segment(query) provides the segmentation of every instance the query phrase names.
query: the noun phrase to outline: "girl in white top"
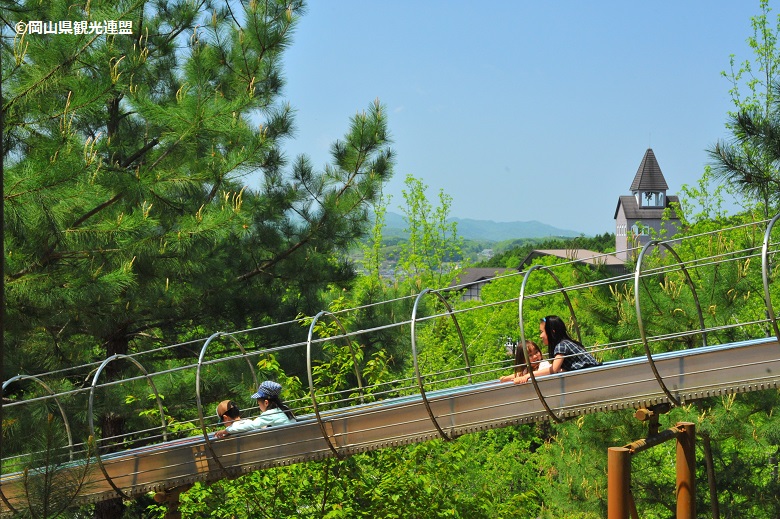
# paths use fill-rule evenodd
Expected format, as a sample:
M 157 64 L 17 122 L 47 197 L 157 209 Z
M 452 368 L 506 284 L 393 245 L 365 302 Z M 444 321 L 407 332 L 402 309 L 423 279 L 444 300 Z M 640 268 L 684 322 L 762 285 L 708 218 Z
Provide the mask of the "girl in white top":
M 526 340 L 526 345 L 532 369 L 535 372 L 541 369 L 548 369 L 550 365 L 543 357 L 541 352 L 537 344 L 530 340 Z M 517 369 L 514 374 L 501 377 L 499 382 L 509 382 L 522 383 L 521 380 L 524 382 L 527 378 L 529 371 L 527 366 L 523 365 L 521 369 Z M 518 349 L 516 353 L 515 361 L 518 366 L 523 359 L 522 349 Z

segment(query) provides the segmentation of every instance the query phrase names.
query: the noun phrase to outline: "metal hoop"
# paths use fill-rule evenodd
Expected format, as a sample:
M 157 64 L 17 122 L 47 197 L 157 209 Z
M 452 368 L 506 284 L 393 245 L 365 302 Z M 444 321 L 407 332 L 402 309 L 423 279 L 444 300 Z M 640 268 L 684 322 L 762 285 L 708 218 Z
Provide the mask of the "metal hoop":
M 94 391 L 96 387 L 98 378 L 105 367 L 111 362 L 118 359 L 123 359 L 130 360 L 137 367 L 138 367 L 147 379 L 155 394 L 161 417 L 161 422 L 163 433 L 163 441 L 167 441 L 167 426 L 161 398 L 152 379 L 145 368 L 136 360 L 132 357 L 124 354 L 115 354 L 103 361 L 95 373 L 90 390 L 88 410 L 88 421 L 90 432 L 90 437 L 95 444 L 95 453 L 98 464 L 106 480 L 113 489 L 124 499 L 132 499 L 123 492 L 117 487 L 108 473 L 104 465 L 100 454 L 100 450 L 95 439 L 95 432 L 93 414 Z
M 450 304 L 446 300 L 439 292 L 426 288 L 416 297 L 413 309 L 411 323 L 411 345 L 413 357 L 413 364 L 421 397 L 430 419 L 444 441 L 450 441 L 453 439 L 446 434 L 439 424 L 435 416 L 428 400 L 419 366 L 417 349 L 416 344 L 416 335 L 417 313 L 420 301 L 425 294 L 431 293 L 437 296 L 440 301 L 444 304 L 448 312 L 452 318 L 460 340 L 469 383 L 472 384 L 471 368 L 465 343 L 460 326 Z
M 519 324 L 524 357 L 526 364 L 529 368 L 530 378 L 537 396 L 551 419 L 557 423 L 562 423 L 563 419 L 561 418 L 552 411 L 540 389 L 537 381 L 530 364 L 530 359 L 527 350 L 524 330 L 523 307 L 523 303 L 526 298 L 525 293 L 525 289 L 530 275 L 534 270 L 541 269 L 547 272 L 556 282 L 560 290 L 569 309 L 570 315 L 573 321 L 576 334 L 579 342 L 581 342 L 581 334 L 574 310 L 569 297 L 563 285 L 560 280 L 552 271 L 549 267 L 542 265 L 534 265 L 525 273 L 521 287 L 519 298 Z
M 5 381 L 2 385 L 2 393 L 4 393 L 7 386 L 16 381 L 27 379 L 32 380 L 41 386 L 53 397 L 63 419 L 68 439 L 70 453 L 69 457 L 72 462 L 74 454 L 73 449 L 74 446 L 69 421 L 63 407 L 54 391 L 45 383 L 35 376 L 29 375 L 17 375 Z
M 774 226 L 780 218 L 780 213 L 778 213 L 770 222 L 765 233 L 762 249 L 762 274 L 764 290 L 765 302 L 767 309 L 767 314 L 770 319 L 773 328 L 778 341 L 780 341 L 780 330 L 777 323 L 777 318 L 772 305 L 771 296 L 769 289 L 769 273 L 768 250 L 771 232 Z
M 55 392 L 45 383 L 37 377 L 30 375 L 17 375 L 5 381 L 0 390 L 0 395 L 4 394 L 7 386 L 16 381 L 28 379 L 34 381 L 45 389 L 54 399 L 64 423 L 68 439 L 69 455 L 70 462 L 74 457 L 73 447 L 74 447 L 69 420 Z M 18 513 L 18 511 L 12 506 L 2 490 L 2 485 L 0 482 L 0 497 L 12 513 Z
M 222 336 L 227 336 L 238 346 L 248 365 L 253 378 L 254 387 L 258 386 L 256 374 L 243 346 L 233 335 L 222 332 L 216 332 L 209 337 L 204 344 L 199 355 L 196 372 L 196 399 L 199 421 L 204 439 L 213 459 L 224 473 L 228 474 L 216 453 L 208 433 L 204 417 L 201 395 L 201 369 L 206 350 L 212 340 Z
M 641 337 L 647 357 L 654 375 L 661 388 L 672 403 L 676 406 L 680 406 L 681 402 L 673 396 L 663 381 L 652 357 L 643 322 L 641 312 L 640 289 L 639 285 L 642 265 L 642 261 L 647 250 L 651 247 L 662 245 L 672 254 L 677 262 L 680 266 L 690 287 L 695 301 L 701 329 L 702 335 L 703 346 L 707 346 L 707 333 L 705 329 L 704 319 L 696 289 L 691 278 L 680 257 L 667 243 L 656 240 L 652 240 L 643 247 L 638 257 L 635 272 L 635 305 L 637 313 L 637 319 Z
M 338 459 L 343 459 L 343 456 L 334 445 L 322 419 L 316 396 L 313 378 L 312 347 L 313 336 L 316 322 L 320 319 L 321 316 L 328 315 L 332 317 L 341 330 L 342 334 L 347 342 L 353 361 L 353 366 L 357 381 L 359 390 L 361 403 L 364 403 L 364 394 L 362 378 L 358 367 L 358 363 L 352 343 L 347 336 L 347 332 L 340 320 L 333 313 L 323 310 L 318 313 L 312 320 L 309 327 L 307 339 L 307 372 L 313 408 L 315 415 L 324 438 L 330 449 Z

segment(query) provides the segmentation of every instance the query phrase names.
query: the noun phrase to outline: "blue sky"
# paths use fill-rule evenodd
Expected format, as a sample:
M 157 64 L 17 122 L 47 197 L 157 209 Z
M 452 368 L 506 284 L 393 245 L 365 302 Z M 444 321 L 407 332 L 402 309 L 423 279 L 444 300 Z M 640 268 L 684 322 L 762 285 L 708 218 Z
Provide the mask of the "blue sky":
M 378 0 L 311 0 L 284 60 L 287 83 L 284 96 L 296 111 L 296 138 L 285 146 L 289 157 L 305 152 L 321 168 L 329 159 L 329 145 L 346 133 L 350 117 L 378 98 L 387 107 L 396 158 L 395 175 L 384 191 L 393 197 L 389 209 L 399 213 L 405 176 L 412 174 L 428 186 L 428 198 L 436 203 L 440 189 L 452 197 L 451 217 L 504 221 L 536 221 L 590 235 L 614 231 L 614 212 L 619 196 L 626 194 L 647 147 L 653 149 L 673 195 L 684 184 L 695 185 L 709 160 L 704 150 L 727 135 L 724 125 L 731 105 L 728 82 L 720 73 L 728 68 L 731 53 L 740 61 L 753 58 L 746 41 L 752 34 L 750 17 L 759 14 L 759 0 L 560 1 L 498 0 L 493 2 Z

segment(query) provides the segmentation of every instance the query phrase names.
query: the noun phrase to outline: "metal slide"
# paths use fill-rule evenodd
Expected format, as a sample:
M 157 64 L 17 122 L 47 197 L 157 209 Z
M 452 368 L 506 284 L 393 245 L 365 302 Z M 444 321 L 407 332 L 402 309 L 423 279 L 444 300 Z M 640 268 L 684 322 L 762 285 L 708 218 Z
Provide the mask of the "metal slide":
M 45 380 L 56 380 L 62 373 L 21 375 L 4 382 L 3 388 L 22 379 L 39 385 L 49 395 L 3 405 L 14 410 L 36 401 L 51 400 L 59 408 L 71 451 L 62 468 L 76 477 L 86 469 L 87 476 L 74 504 L 94 502 L 116 497 L 130 498 L 149 492 L 175 488 L 198 481 L 212 481 L 264 468 L 332 457 L 345 457 L 362 452 L 436 439 L 447 441 L 464 434 L 511 425 L 548 420 L 560 421 L 585 414 L 669 403 L 675 405 L 717 395 L 777 388 L 780 383 L 780 333 L 772 301 L 772 275 L 777 275 L 778 243 L 770 239 L 779 215 L 770 221 L 753 224 L 764 234 L 763 247 L 753 245 L 728 252 L 718 249 L 706 258 L 683 259 L 675 251 L 687 241 L 650 242 L 637 254 L 634 274 L 566 287 L 555 273 L 556 266 L 536 266 L 523 273 L 519 298 L 454 310 L 440 292 L 424 290 L 415 298 L 411 320 L 390 323 L 385 327 L 410 330 L 414 377 L 367 393 L 359 371 L 354 372 L 358 386 L 348 391 L 349 397 L 319 394 L 313 378 L 313 348 L 325 341 L 346 341 L 353 356 L 352 341 L 377 329 L 347 332 L 337 313 L 322 312 L 311 319 L 308 341 L 276 349 L 300 348 L 307 357 L 310 398 L 301 405 L 309 411 L 297 423 L 215 440 L 212 431 L 216 424 L 206 422 L 200 397 L 201 369 L 223 361 L 245 361 L 256 384 L 252 358 L 275 350 L 246 351 L 237 338 L 239 334 L 216 333 L 203 342 L 197 364 L 149 374 L 139 357 L 113 356 L 98 366 L 86 366 L 93 386 L 57 394 Z M 525 386 L 494 381 L 512 367 L 507 364 L 473 366 L 457 317 L 466 312 L 494 312 L 501 304 L 519 307 L 519 333 L 523 340 L 529 302 L 549 297 L 565 299 L 577 337 L 580 332 L 570 299 L 577 291 L 597 289 L 603 286 L 626 288 L 633 279 L 637 328 L 635 338 L 618 344 L 599 345 L 590 351 L 616 360 L 585 370 L 533 378 Z M 106 454 L 94 448 L 75 457 L 68 416 L 59 399 L 89 392 L 89 425 L 92 438 L 98 438 L 92 419 L 95 389 L 126 381 L 101 382 L 100 375 L 108 362 L 130 360 L 155 394 L 161 419 L 159 430 L 134 432 L 127 445 L 148 445 Z M 746 276 L 750 262 L 760 258 L 762 274 L 753 278 L 754 286 L 763 281 L 763 290 L 745 291 L 761 301 L 749 307 L 762 314 L 747 322 L 709 322 L 697 295 L 697 287 L 709 288 L 714 276 L 723 276 L 731 268 Z M 177 377 L 182 369 L 196 370 L 199 437 L 169 440 L 163 407 L 154 383 L 155 377 Z M 647 287 L 673 278 L 692 293 L 694 329 L 668 330 L 650 336 L 643 319 L 642 303 L 652 295 Z M 452 354 L 462 361 L 462 368 L 443 373 L 425 373 L 421 360 L 426 347 L 417 343 L 418 328 L 441 319 L 451 321 L 460 341 L 460 348 Z M 6 515 L 27 508 L 25 482 L 38 476 L 35 471 L 0 474 L 0 514 Z M 221 336 L 233 341 L 241 353 L 228 358 L 209 359 L 208 348 Z M 756 235 L 755 229 L 731 228 L 738 235 L 724 240 L 725 229 L 693 238 L 715 243 L 736 242 Z M 529 294 L 527 282 L 534 275 L 553 279 L 558 288 Z M 446 312 L 431 316 L 418 316 L 421 300 L 434 295 Z M 315 325 L 322 319 L 334 319 L 339 335 L 316 338 Z M 652 268 L 644 264 L 651 248 L 666 249 Z M 2 460 L 5 467 L 22 466 L 10 456 Z
M 389 399 L 377 404 L 362 404 L 339 413 L 325 414 L 322 418 L 330 437 L 324 438 L 317 420 L 303 417 L 298 423 L 213 441 L 212 446 L 217 458 L 211 455 L 202 437 L 164 443 L 152 447 L 135 449 L 104 457 L 103 463 L 111 481 L 128 497 L 200 481 L 208 481 L 234 476 L 254 470 L 335 456 L 343 457 L 366 451 L 441 438 L 436 423 L 450 439 L 468 433 L 504 426 L 551 419 L 531 386 L 492 382 L 469 385 L 427 393 L 436 424 L 432 422 L 420 396 Z M 660 354 L 654 359 L 659 373 L 676 398 L 683 402 L 721 394 L 777 388 L 780 383 L 780 346 L 776 338 L 771 338 Z M 659 386 L 646 358 L 641 357 L 607 364 L 592 369 L 538 378 L 539 387 L 554 411 L 561 417 L 568 418 L 583 414 L 652 405 L 669 400 Z M 80 502 L 98 501 L 119 496 L 101 472 L 95 467 L 80 497 Z M 21 474 L 5 476 L 2 483 L 3 492 L 12 505 L 24 508 Z

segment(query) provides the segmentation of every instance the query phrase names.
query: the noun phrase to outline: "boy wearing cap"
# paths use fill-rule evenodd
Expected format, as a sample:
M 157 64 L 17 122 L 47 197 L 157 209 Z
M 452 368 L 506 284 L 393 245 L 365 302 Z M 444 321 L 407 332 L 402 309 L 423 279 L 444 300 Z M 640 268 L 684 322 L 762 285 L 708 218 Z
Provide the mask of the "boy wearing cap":
M 228 425 L 225 429 L 215 433 L 215 438 L 223 438 L 231 434 L 248 432 L 275 425 L 282 425 L 294 422 L 295 418 L 293 412 L 279 399 L 283 387 L 275 381 L 264 381 L 258 388 L 257 392 L 253 394 L 251 398 L 256 399 L 261 413 L 256 419 L 248 419 L 232 418 L 227 412 L 220 415 L 220 419 Z M 229 422 L 225 421 L 223 415 L 233 419 Z M 229 409 L 226 403 L 225 410 Z M 218 405 L 218 415 L 220 410 Z
M 219 420 L 222 423 L 226 426 L 230 425 L 234 422 L 241 420 L 239 407 L 231 400 L 224 400 L 218 404 L 216 413 Z

